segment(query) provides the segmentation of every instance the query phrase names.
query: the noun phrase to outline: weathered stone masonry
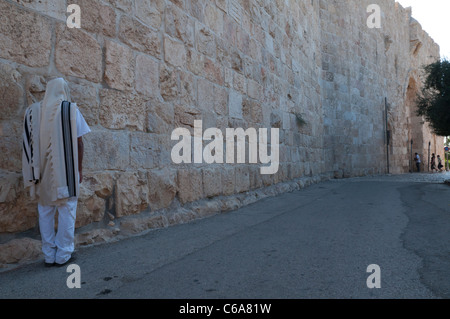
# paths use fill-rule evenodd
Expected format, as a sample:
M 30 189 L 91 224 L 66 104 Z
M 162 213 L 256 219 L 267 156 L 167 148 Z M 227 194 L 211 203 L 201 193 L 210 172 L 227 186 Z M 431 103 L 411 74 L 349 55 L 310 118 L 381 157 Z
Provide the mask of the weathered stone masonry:
M 209 0 L 49 0 L 45 1 L 1 0 L 0 5 L 0 263 L 17 261 L 38 251 L 37 207 L 24 191 L 21 176 L 21 129 L 24 110 L 30 103 L 42 99 L 47 80 L 60 75 L 70 83 L 71 93 L 93 131 L 85 137 L 84 181 L 77 216 L 77 243 L 86 244 L 107 240 L 157 227 L 163 227 L 239 207 L 264 197 L 299 188 L 322 179 L 386 173 L 385 98 L 389 101 L 388 128 L 392 133 L 390 149 L 390 172 L 399 173 L 409 171 L 409 140 L 415 139 L 414 150 L 427 157 L 429 140 L 435 153 L 442 149 L 442 140 L 433 136 L 414 112 L 413 96 L 421 86 L 420 66 L 439 58 L 439 48 L 411 16 L 411 12 L 391 0 Z M 241 164 L 194 164 L 174 165 L 169 154 L 175 142 L 170 141 L 170 134 L 177 127 L 192 128 L 195 119 L 203 120 L 204 127 L 280 128 L 280 169 L 276 175 L 259 175 L 259 165 Z M 382 29 L 368 29 L 366 6 L 377 3 L 382 9 Z M 70 29 L 66 27 L 67 4 L 78 4 L 81 9 L 81 29 Z M 20 247 L 14 254 L 8 254 L 8 247 Z M 304 126 L 296 119 L 299 115 L 305 120 Z

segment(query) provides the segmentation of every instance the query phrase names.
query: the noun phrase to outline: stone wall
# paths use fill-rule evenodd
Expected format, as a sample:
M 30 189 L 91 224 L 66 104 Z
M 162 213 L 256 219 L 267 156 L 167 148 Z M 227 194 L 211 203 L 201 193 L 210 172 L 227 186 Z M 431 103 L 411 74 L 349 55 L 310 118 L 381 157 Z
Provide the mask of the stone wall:
M 322 24 L 322 43 L 326 43 L 322 50 L 322 97 L 324 105 L 324 139 L 327 143 L 324 148 L 326 161 L 331 163 L 338 176 L 347 176 L 378 173 L 385 173 L 387 169 L 386 138 L 386 121 L 385 104 L 388 103 L 387 128 L 391 133 L 389 144 L 389 172 L 394 173 L 404 173 L 409 171 L 410 159 L 410 141 L 415 139 L 413 151 L 424 157 L 428 157 L 428 142 L 432 141 L 435 152 L 443 150 L 443 139 L 433 137 L 422 118 L 416 117 L 414 100 L 422 82 L 421 67 L 439 58 L 439 48 L 411 16 L 411 10 L 403 8 L 393 1 L 376 1 L 383 9 L 382 29 L 364 29 L 366 7 L 374 1 L 323 1 L 321 6 Z
M 438 151 L 442 139 L 433 137 L 422 120 L 415 117 L 413 103 L 407 99 L 421 87 L 419 67 L 439 57 L 439 48 L 411 17 L 411 13 L 391 0 L 310 0 L 306 1 L 292 0 L 70 0 L 24 1 L 0 0 L 0 94 L 1 98 L 0 129 L 0 245 L 24 237 L 38 239 L 36 203 L 24 192 L 21 177 L 21 129 L 24 110 L 30 103 L 41 100 L 48 80 L 59 75 L 69 82 L 73 101 L 77 103 L 92 130 L 85 138 L 84 181 L 82 185 L 76 224 L 78 244 L 94 243 L 156 227 L 163 227 L 239 207 L 264 197 L 299 188 L 322 179 L 386 173 L 385 97 L 389 103 L 388 128 L 393 132 L 389 150 L 391 172 L 406 172 L 409 168 L 409 139 L 415 136 L 422 142 L 414 144 L 422 154 L 430 139 Z M 276 175 L 260 175 L 260 164 L 173 164 L 169 153 L 176 142 L 169 138 L 176 127 L 192 128 L 197 119 L 202 119 L 204 128 L 275 128 L 280 128 L 280 169 Z M 368 29 L 366 7 L 371 3 L 378 3 L 382 10 L 382 29 Z M 81 7 L 81 30 L 66 27 L 67 5 L 74 3 Z

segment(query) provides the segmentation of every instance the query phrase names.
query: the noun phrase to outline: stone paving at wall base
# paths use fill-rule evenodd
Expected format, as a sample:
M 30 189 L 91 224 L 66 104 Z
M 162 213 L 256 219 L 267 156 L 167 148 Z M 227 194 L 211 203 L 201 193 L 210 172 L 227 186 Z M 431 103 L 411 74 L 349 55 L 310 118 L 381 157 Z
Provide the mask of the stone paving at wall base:
M 441 184 L 450 181 L 450 172 L 444 172 L 426 173 L 422 173 L 400 174 L 382 175 L 376 176 L 370 176 L 346 179 L 345 181 L 351 182 L 368 181 L 393 182 L 419 183 L 430 183 Z

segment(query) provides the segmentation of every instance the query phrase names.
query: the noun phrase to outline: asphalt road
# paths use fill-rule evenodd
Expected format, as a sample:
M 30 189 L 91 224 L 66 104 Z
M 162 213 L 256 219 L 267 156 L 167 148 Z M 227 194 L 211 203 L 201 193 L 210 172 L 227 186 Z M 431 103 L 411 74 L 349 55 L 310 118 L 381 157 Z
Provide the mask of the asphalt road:
M 10 271 L 0 273 L 0 298 L 117 298 L 244 299 L 375 298 L 389 299 L 406 298 L 450 298 L 450 187 L 444 184 L 416 183 L 362 179 L 324 182 L 299 191 L 263 200 L 233 212 L 218 215 L 186 224 L 154 231 L 114 243 L 80 249 L 77 253 L 76 264 L 80 266 L 81 288 L 68 289 L 66 283 L 69 274 L 65 268 L 45 268 L 41 261 Z M 367 267 L 373 264 L 379 265 L 381 288 L 368 289 L 367 284 Z

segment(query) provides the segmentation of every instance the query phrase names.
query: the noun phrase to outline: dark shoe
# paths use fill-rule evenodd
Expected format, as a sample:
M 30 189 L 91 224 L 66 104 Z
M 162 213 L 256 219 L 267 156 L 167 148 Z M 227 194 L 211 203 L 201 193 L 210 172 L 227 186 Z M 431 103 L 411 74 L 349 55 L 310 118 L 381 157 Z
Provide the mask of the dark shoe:
M 66 265 L 75 261 L 76 259 L 76 258 L 73 254 L 67 261 L 62 264 L 56 263 L 54 264 L 58 267 L 62 267 Z
M 55 263 L 49 263 L 45 262 L 44 265 L 45 263 L 45 267 L 49 268 L 54 266 L 57 264 Z

